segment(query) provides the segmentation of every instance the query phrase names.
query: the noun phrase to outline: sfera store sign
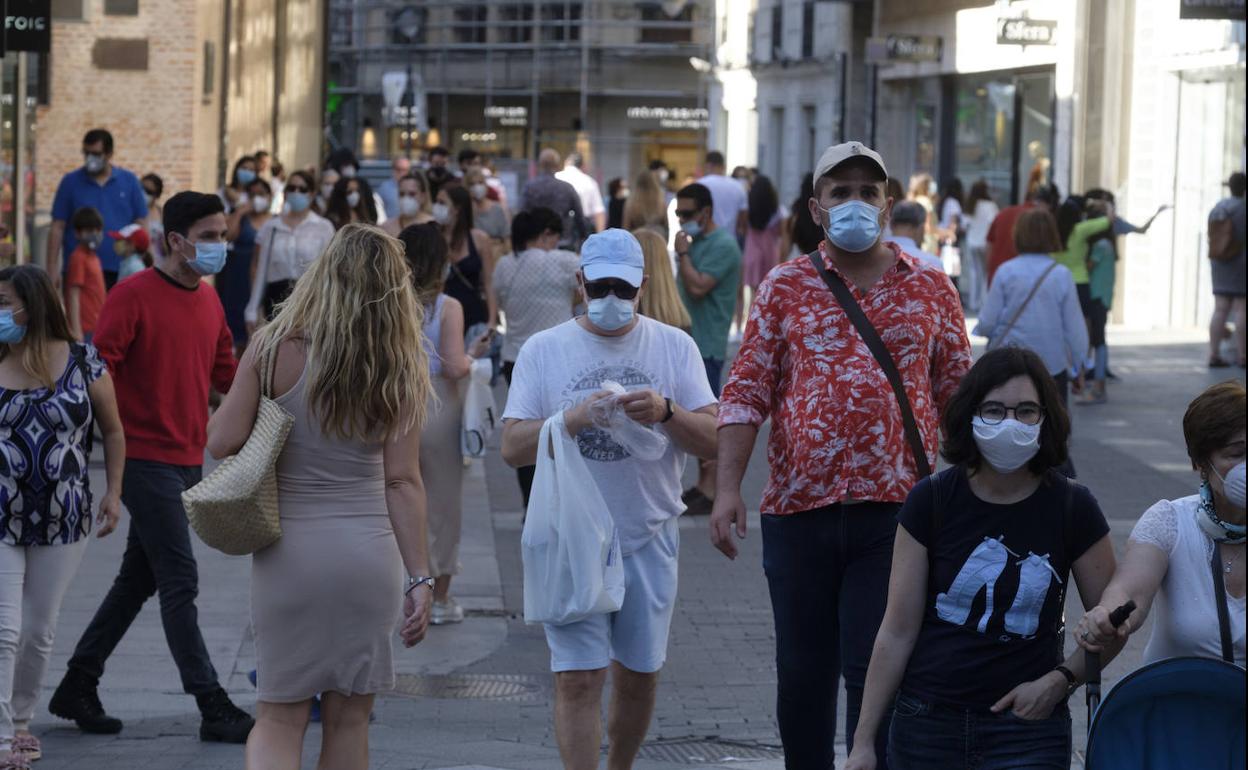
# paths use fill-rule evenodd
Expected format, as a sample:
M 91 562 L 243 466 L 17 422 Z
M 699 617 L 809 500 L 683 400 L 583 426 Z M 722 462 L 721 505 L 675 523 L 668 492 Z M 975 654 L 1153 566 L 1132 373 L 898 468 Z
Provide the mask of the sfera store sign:
M 1055 36 L 1057 24 L 1056 20 L 1044 20 L 1025 18 L 999 18 L 997 28 L 997 45 L 1055 45 Z
M 0 32 L 0 56 L 9 51 L 22 51 L 44 53 L 50 52 L 51 36 L 51 0 L 0 0 L 0 10 L 3 14 L 3 28 Z

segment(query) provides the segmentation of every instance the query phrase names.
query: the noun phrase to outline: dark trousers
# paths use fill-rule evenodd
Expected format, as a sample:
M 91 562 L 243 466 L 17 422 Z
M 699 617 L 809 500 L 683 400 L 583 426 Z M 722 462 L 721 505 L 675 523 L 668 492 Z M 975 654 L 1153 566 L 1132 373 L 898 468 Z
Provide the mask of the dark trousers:
M 1052 375 L 1057 386 L 1063 407 L 1069 411 L 1069 396 L 1070 378 L 1068 373 L 1064 371 L 1058 374 Z M 1077 472 L 1073 463 L 1073 459 L 1068 456 L 1066 460 L 1058 469 L 1063 475 L 1070 479 L 1077 479 Z
M 218 688 L 218 679 L 198 626 L 196 602 L 198 576 L 186 514 L 179 495 L 202 478 L 200 466 L 179 466 L 149 461 L 127 459 L 123 479 L 123 502 L 132 517 L 120 570 L 103 602 L 80 639 L 67 666 L 98 682 L 106 663 L 148 598 L 158 593 L 166 640 L 179 670 L 184 691 L 197 696 Z
M 958 768 L 974 768 L 978 770 L 1067 770 L 1070 766 L 1072 735 L 1070 712 L 1065 704 L 1059 704 L 1047 719 L 1025 720 L 1008 711 L 1000 714 L 953 709 L 929 703 L 902 693 L 897 699 L 892 721 L 889 745 L 889 760 L 893 770 L 948 770 Z
M 531 466 L 521 466 L 516 469 L 516 474 L 521 491 L 525 510 L 527 510 L 534 478 L 536 465 Z M 503 361 L 501 371 L 509 387 L 511 386 L 515 363 L 511 361 Z
M 769 586 L 775 624 L 778 685 L 777 714 L 787 770 L 827 770 L 833 766 L 839 676 L 843 674 L 848 698 L 845 731 L 850 750 L 858 720 L 871 651 L 886 607 L 898 503 L 862 503 L 850 505 L 836 505 L 797 514 L 762 516 L 764 567 Z M 887 770 L 885 751 L 889 721 L 884 719 L 876 738 L 878 769 Z

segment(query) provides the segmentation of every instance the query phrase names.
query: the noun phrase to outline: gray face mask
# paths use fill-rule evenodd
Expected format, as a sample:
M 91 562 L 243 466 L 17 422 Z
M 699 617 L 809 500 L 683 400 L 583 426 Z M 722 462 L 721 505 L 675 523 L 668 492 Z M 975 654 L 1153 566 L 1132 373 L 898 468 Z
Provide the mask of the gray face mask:
M 101 173 L 104 169 L 106 165 L 106 160 L 104 155 L 88 153 L 84 155 L 84 167 L 87 172 L 93 175 Z

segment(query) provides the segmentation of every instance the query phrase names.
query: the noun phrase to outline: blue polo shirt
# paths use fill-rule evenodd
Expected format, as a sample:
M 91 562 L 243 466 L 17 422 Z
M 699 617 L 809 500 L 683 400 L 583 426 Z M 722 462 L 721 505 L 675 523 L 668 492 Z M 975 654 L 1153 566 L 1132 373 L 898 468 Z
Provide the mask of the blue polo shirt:
M 148 212 L 144 191 L 138 178 L 130 171 L 114 166 L 108 179 L 101 185 L 91 178 L 81 167 L 63 176 L 58 186 L 52 209 L 52 220 L 64 221 L 66 225 L 62 247 L 63 269 L 77 243 L 71 224 L 74 212 L 83 207 L 93 207 L 99 211 L 104 221 L 104 233 L 102 243 L 97 252 L 104 271 L 117 272 L 120 260 L 113 251 L 113 241 L 107 234 L 146 217 Z

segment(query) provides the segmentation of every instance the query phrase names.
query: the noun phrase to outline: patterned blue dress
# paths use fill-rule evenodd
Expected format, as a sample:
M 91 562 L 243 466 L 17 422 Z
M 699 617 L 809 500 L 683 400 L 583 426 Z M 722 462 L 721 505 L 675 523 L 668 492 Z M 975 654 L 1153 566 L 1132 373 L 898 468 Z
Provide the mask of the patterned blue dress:
M 94 417 L 88 389 L 106 370 L 95 347 L 71 342 L 69 359 L 53 390 L 42 387 L 25 390 L 0 389 L 0 542 L 15 546 L 70 544 L 90 534 L 93 508 L 88 476 L 88 463 L 91 450 L 91 428 Z

